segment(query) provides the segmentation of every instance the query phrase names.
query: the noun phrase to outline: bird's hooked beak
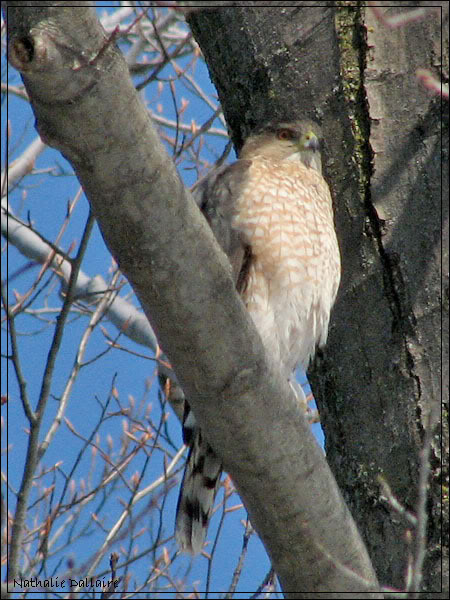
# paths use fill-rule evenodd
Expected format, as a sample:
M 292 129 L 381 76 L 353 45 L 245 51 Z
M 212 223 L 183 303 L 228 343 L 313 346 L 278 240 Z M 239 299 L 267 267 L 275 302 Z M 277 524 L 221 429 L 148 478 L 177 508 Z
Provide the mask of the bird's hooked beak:
M 311 152 L 316 152 L 320 151 L 320 144 L 319 140 L 315 134 L 311 131 L 307 132 L 302 140 L 303 144 L 303 149 L 313 151 Z
M 306 166 L 314 169 L 321 173 L 322 168 L 321 165 L 320 142 L 318 138 L 314 132 L 308 131 L 299 141 L 299 151 L 301 160 Z

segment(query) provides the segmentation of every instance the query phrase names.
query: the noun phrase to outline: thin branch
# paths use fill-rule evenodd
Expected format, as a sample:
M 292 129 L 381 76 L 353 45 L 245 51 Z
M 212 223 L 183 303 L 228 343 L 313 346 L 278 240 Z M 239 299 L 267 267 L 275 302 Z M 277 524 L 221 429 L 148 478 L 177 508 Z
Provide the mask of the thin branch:
M 241 551 L 238 562 L 234 571 L 232 581 L 228 590 L 224 597 L 225 600 L 228 600 L 232 598 L 235 592 L 240 578 L 242 573 L 242 570 L 247 553 L 248 549 L 248 543 L 251 536 L 254 531 L 248 518 L 247 523 L 245 529 L 243 537 L 243 542 Z
M 444 98 L 449 99 L 449 84 L 443 82 L 439 80 L 432 74 L 430 70 L 426 69 L 418 69 L 416 72 L 416 76 L 419 82 L 427 89 L 431 91 L 436 94 L 440 95 Z
M 24 100 L 28 101 L 29 99 L 28 95 L 24 87 L 20 86 L 14 86 L 4 82 L 1 82 L 1 92 L 3 93 L 7 93 L 12 94 Z
M 23 295 L 18 303 L 14 306 L 13 310 L 16 314 L 20 310 L 27 299 L 28 299 L 39 284 L 45 273 L 49 269 L 52 264 L 58 264 L 58 260 L 61 261 L 61 259 L 58 255 L 58 244 L 69 223 L 72 212 L 82 194 L 82 189 L 80 188 L 74 199 L 69 205 L 66 217 L 56 237 L 55 242 L 52 246 L 52 249 L 46 259 L 43 263 L 38 275 L 27 293 Z
M 435 427 L 439 420 L 439 408 L 437 402 L 430 402 L 430 412 L 425 423 L 425 433 L 422 450 L 420 456 L 420 465 L 418 487 L 418 496 L 416 508 L 417 522 L 414 539 L 414 562 L 412 572 L 412 579 L 411 586 L 408 590 L 410 598 L 418 598 L 423 576 L 423 567 L 426 554 L 427 542 L 427 528 L 428 518 L 427 511 L 428 485 L 431 472 L 430 458 L 433 436 L 435 432 Z
M 91 445 L 93 440 L 105 418 L 106 411 L 111 401 L 112 397 L 112 389 L 111 391 L 104 405 L 99 401 L 98 402 L 102 409 L 99 419 L 91 434 L 80 451 L 73 465 L 71 470 L 68 475 L 65 479 L 65 484 L 62 491 L 60 496 L 59 503 L 62 505 L 69 483 L 76 469 L 80 462 L 86 448 Z M 112 388 L 114 387 L 115 380 L 116 376 L 114 376 L 112 383 Z
M 26 175 L 32 172 L 37 159 L 48 146 L 38 136 L 15 161 L 3 171 L 1 177 L 1 183 L 2 197 L 9 192 L 7 191 Z
M 1 286 L 1 295 L 2 301 L 7 318 L 7 325 L 11 346 L 11 354 L 8 358 L 12 361 L 19 388 L 22 406 L 29 422 L 30 426 L 34 424 L 36 420 L 36 415 L 33 410 L 31 405 L 27 391 L 27 383 L 22 370 L 19 352 L 19 346 L 17 342 L 17 334 L 15 326 L 14 314 L 9 308 L 7 296 L 7 292 L 3 284 Z
M 166 55 L 148 77 L 138 84 L 136 86 L 136 90 L 139 91 L 146 87 L 150 82 L 154 81 L 167 64 L 180 55 L 181 52 L 192 37 L 192 33 L 186 35 L 186 37 L 171 53 Z
M 207 121 L 197 129 L 196 127 L 194 131 L 194 127 L 191 124 L 191 131 L 192 135 L 188 141 L 184 142 L 177 152 L 175 158 L 180 157 L 181 153 L 187 150 L 195 141 L 199 137 L 209 131 L 210 127 L 214 120 L 222 114 L 222 108 L 220 105 L 213 113 Z
M 383 6 L 380 7 L 378 2 L 368 1 L 368 5 L 376 18 L 387 28 L 392 29 L 402 27 L 418 20 L 421 20 L 432 14 L 440 15 L 440 7 L 422 7 L 413 9 L 409 11 L 404 10 L 397 14 L 391 16 L 387 16 L 387 13 L 383 10 Z
M 8 580 L 14 580 L 18 574 L 20 554 L 25 525 L 29 495 L 31 490 L 33 477 L 42 451 L 39 446 L 39 436 L 47 402 L 50 394 L 50 389 L 53 377 L 55 364 L 60 348 L 65 324 L 69 315 L 73 297 L 73 290 L 87 245 L 94 223 L 94 218 L 90 213 L 85 229 L 84 235 L 81 241 L 79 250 L 73 266 L 66 295 L 61 312 L 58 317 L 44 372 L 41 389 L 35 414 L 36 418 L 30 427 L 24 472 L 19 491 L 16 509 L 11 534 L 11 538 L 8 569 Z
M 183 445 L 177 453 L 167 468 L 165 474 L 157 479 L 150 485 L 136 494 L 133 499 L 120 516 L 113 527 L 110 530 L 91 565 L 86 575 L 89 577 L 94 573 L 97 566 L 112 541 L 115 537 L 122 526 L 125 520 L 129 515 L 132 507 L 142 500 L 146 496 L 155 490 L 160 485 L 166 482 L 183 454 L 185 449 Z M 77 587 L 72 591 L 75 593 L 79 592 L 81 588 Z
M 189 124 L 180 122 L 179 124 L 174 120 L 169 119 L 161 116 L 154 112 L 155 111 L 149 110 L 153 120 L 159 125 L 172 129 L 176 130 L 177 126 L 180 132 L 187 133 L 192 133 L 192 123 Z M 209 136 L 210 135 L 228 139 L 228 132 L 224 129 L 214 128 L 210 127 L 207 132 Z
M 377 478 L 378 483 L 381 485 L 383 494 L 385 496 L 381 496 L 381 500 L 386 500 L 391 508 L 397 512 L 400 516 L 404 518 L 409 525 L 415 527 L 417 526 L 417 520 L 416 516 L 406 509 L 399 501 L 395 496 L 392 491 L 387 481 L 380 474 Z
M 157 347 L 156 337 L 144 315 L 132 304 L 121 297 L 117 295 L 107 309 L 108 319 L 127 337 L 138 343 L 156 351 Z M 35 261 L 41 263 L 45 262 L 53 247 L 48 245 L 41 235 L 24 224 L 13 215 L 5 199 L 2 199 L 2 234 L 6 236 L 9 242 L 17 247 L 22 254 Z M 100 298 L 109 287 L 100 275 L 90 278 L 80 269 L 78 273 L 78 277 L 74 285 L 74 297 L 81 299 L 90 296 Z M 65 282 L 69 280 L 72 269 L 72 259 L 61 260 L 55 257 L 52 267 L 56 269 L 57 275 Z M 7 215 L 15 217 L 14 224 L 8 223 Z M 166 374 L 173 377 L 173 372 L 169 369 Z M 63 250 L 58 252 L 64 256 Z
M 40 447 L 39 458 L 43 456 L 60 426 L 74 385 L 83 363 L 83 359 L 87 346 L 88 341 L 96 327 L 106 311 L 107 306 L 110 301 L 113 292 L 106 292 L 103 296 L 92 315 L 89 323 L 82 336 L 70 375 L 62 394 L 60 400 L 57 413 Z M 117 271 L 116 276 L 119 276 Z

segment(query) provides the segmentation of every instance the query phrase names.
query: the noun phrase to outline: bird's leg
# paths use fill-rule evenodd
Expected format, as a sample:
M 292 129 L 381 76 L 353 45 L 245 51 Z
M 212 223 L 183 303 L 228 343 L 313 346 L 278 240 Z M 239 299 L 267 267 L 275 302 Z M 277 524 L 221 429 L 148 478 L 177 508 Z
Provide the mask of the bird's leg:
M 299 384 L 295 377 L 295 372 L 288 380 L 289 383 L 296 397 L 299 406 L 301 410 L 305 413 L 309 423 L 311 424 L 313 423 L 320 422 L 320 418 L 317 409 L 312 409 L 308 406 L 308 402 L 313 398 L 312 393 L 307 397 L 301 384 Z
M 300 409 L 306 413 L 308 409 L 306 396 L 302 386 L 298 382 L 295 378 L 295 373 L 288 380 L 288 381 L 294 393 L 298 403 Z

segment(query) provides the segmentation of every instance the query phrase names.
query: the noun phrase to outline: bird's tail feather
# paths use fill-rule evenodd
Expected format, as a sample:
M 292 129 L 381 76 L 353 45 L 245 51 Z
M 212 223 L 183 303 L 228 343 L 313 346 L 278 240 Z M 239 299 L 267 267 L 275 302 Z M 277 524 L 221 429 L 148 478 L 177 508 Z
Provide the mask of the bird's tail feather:
M 181 550 L 193 554 L 201 552 L 206 535 L 209 521 L 212 511 L 222 472 L 222 464 L 208 443 L 202 436 L 201 430 L 192 424 L 193 416 L 192 410 L 185 420 L 185 441 L 190 447 L 180 491 L 177 507 L 175 534 L 177 542 Z

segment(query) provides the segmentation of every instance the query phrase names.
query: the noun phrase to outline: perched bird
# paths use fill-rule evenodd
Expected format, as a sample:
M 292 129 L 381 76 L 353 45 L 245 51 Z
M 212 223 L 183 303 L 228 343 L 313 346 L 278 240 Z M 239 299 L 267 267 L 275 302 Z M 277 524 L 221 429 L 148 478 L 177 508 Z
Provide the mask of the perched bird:
M 334 227 L 332 201 L 328 186 L 322 175 L 318 125 L 309 121 L 270 123 L 247 138 L 237 161 L 214 172 L 204 180 L 195 193 L 196 199 L 223 250 L 229 257 L 236 287 L 259 332 L 266 350 L 280 365 L 282 372 L 295 388 L 295 368 L 300 365 L 305 371 L 317 347 L 326 343 L 330 314 L 340 282 L 340 255 Z M 194 554 L 202 549 L 222 469 L 221 463 L 195 423 L 195 416 L 186 402 L 183 428 L 185 444 L 190 448 L 177 507 L 176 538 L 181 549 Z

